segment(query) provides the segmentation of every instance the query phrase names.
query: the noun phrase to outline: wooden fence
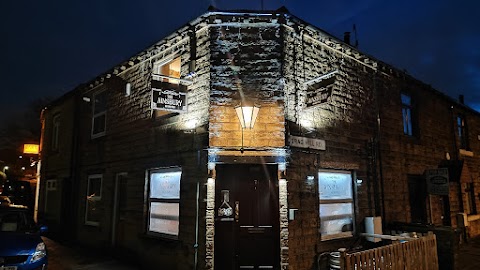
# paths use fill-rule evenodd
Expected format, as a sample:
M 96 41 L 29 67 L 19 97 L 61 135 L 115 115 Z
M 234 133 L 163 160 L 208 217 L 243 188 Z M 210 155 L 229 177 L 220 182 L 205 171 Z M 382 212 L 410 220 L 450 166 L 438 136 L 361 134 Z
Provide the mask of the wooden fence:
M 430 234 L 414 240 L 402 243 L 398 242 L 385 246 L 360 252 L 348 253 L 341 251 L 340 258 L 340 265 L 342 270 L 438 270 L 438 262 L 436 242 L 436 238 L 434 234 Z

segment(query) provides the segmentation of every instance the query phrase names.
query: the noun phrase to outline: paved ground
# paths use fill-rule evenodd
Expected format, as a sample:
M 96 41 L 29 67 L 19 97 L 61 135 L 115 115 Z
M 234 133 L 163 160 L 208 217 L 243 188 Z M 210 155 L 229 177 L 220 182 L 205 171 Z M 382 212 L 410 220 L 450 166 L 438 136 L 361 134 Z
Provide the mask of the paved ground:
M 463 244 L 459 251 L 458 258 L 456 265 L 457 270 L 480 270 L 480 237 L 476 237 L 478 238 L 470 239 L 467 243 Z
M 49 270 L 137 270 L 140 268 L 129 265 L 126 265 L 106 255 L 83 248 L 64 245 L 45 237 L 43 238 L 47 246 L 49 254 Z M 468 243 L 463 243 L 459 251 L 456 263 L 456 270 L 480 270 L 480 237 L 474 239 L 470 239 Z
M 140 269 L 135 267 L 124 264 L 106 255 L 93 252 L 84 248 L 67 246 L 43 236 L 43 238 L 47 246 L 49 259 L 49 270 L 122 270 L 133 270 Z

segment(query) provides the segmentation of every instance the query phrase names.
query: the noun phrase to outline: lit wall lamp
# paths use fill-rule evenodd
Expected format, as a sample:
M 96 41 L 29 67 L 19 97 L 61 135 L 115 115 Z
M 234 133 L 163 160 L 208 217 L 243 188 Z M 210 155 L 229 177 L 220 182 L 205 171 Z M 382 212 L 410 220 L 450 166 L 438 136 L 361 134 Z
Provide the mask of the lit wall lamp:
M 252 129 L 254 126 L 260 107 L 256 105 L 247 105 L 242 103 L 242 104 L 236 107 L 235 108 L 236 112 L 241 124 L 243 130 L 244 129 Z
M 243 103 L 236 107 L 235 106 L 235 110 L 238 117 L 242 127 L 242 145 L 240 150 L 243 154 L 243 130 L 246 129 L 253 129 L 260 107 L 257 105 Z

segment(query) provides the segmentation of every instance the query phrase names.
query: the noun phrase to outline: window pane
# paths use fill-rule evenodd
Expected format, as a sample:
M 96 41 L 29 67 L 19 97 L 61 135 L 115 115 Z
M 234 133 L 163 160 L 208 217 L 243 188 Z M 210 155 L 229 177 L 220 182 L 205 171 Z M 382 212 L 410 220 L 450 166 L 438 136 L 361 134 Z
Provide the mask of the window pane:
M 351 174 L 347 172 L 318 172 L 319 182 L 319 190 L 320 200 L 345 199 L 353 199 L 352 192 L 352 181 Z
M 102 203 L 98 200 L 95 200 L 94 197 L 87 197 L 87 206 L 86 221 L 89 222 L 99 223 L 102 214 L 101 213 L 99 210 L 99 204 Z
M 95 116 L 93 120 L 94 121 L 93 126 L 93 134 L 96 134 L 101 133 L 105 131 L 105 127 L 106 115 L 104 114 L 100 114 L 102 115 Z
M 180 204 L 176 203 L 151 202 L 150 207 L 150 214 L 149 231 L 171 235 L 178 235 L 179 227 L 179 205 Z
M 155 172 L 151 173 L 150 186 L 150 198 L 163 199 L 180 199 L 180 185 L 181 171 L 176 171 L 174 172 Z
M 320 212 L 321 232 L 322 236 L 347 232 L 353 231 L 353 207 L 352 203 L 341 203 L 337 204 L 324 204 L 320 205 Z
M 404 105 L 406 105 L 410 106 L 411 104 L 411 98 L 410 96 L 405 94 L 401 94 L 401 98 L 403 106 Z
M 404 134 L 408 135 L 412 135 L 412 125 L 411 114 L 411 110 L 408 108 L 403 108 L 402 111 L 403 115 L 404 133 Z
M 101 197 L 101 186 L 102 178 L 98 177 L 99 178 L 89 178 L 88 188 L 88 192 L 87 196 L 90 198 L 95 198 Z
M 94 97 L 94 114 L 96 114 L 102 112 L 106 110 L 106 103 L 107 101 L 106 96 L 106 92 L 101 92 L 103 93 L 96 94 Z

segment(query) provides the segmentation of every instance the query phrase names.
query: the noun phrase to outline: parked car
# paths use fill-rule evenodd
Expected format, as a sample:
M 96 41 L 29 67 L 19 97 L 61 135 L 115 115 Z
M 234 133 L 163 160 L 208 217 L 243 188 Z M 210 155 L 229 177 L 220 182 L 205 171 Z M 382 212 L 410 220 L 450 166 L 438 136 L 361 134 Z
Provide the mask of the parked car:
M 34 221 L 30 210 L 24 206 L 7 205 L 0 207 L 0 270 L 43 270 L 47 269 L 48 262 L 46 245 L 41 238 L 41 234 L 47 231 L 46 226 L 38 226 Z

